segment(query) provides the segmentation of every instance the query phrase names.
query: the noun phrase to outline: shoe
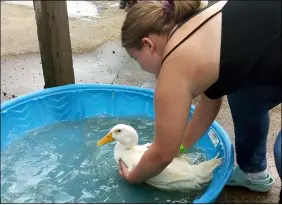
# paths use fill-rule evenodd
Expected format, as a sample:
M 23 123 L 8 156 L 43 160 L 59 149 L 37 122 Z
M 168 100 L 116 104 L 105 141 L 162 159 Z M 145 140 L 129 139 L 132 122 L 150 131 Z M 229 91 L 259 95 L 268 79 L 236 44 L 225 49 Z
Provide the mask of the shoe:
M 247 188 L 252 191 L 261 192 L 268 192 L 272 187 L 274 183 L 274 181 L 270 173 L 267 173 L 267 177 L 264 179 L 254 180 L 252 179 L 241 170 L 239 166 L 237 166 L 233 169 L 233 173 L 226 185 L 229 186 L 239 186 Z

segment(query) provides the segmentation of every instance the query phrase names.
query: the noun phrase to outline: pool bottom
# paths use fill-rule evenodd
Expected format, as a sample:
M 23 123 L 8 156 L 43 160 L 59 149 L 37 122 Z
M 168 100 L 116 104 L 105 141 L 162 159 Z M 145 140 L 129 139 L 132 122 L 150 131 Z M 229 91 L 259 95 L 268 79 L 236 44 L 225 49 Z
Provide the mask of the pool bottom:
M 127 118 L 112 118 L 105 117 L 101 118 L 94 118 L 73 122 L 63 122 L 44 127 L 30 132 L 23 137 L 16 140 L 10 143 L 5 151 L 1 155 L 1 203 L 191 203 L 202 193 L 192 193 L 170 192 L 165 192 L 152 187 L 146 184 L 136 185 L 130 185 L 121 178 L 118 173 L 118 167 L 114 161 L 113 152 L 115 143 L 109 144 L 100 148 L 96 146 L 97 141 L 113 126 L 120 123 L 128 124 L 134 127 L 137 131 L 139 135 L 139 144 L 147 143 L 152 141 L 154 134 L 154 122 L 150 120 L 142 118 L 133 119 Z M 196 161 L 193 163 L 198 163 L 206 159 L 205 153 L 195 147 L 190 150 L 189 156 Z

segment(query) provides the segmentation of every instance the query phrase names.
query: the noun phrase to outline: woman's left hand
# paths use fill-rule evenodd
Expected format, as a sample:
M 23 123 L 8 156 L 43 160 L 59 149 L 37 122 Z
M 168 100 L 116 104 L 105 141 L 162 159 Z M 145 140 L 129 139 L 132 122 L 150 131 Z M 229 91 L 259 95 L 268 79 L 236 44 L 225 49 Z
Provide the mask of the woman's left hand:
M 134 180 L 132 179 L 131 178 L 130 173 L 127 166 L 126 165 L 122 160 L 119 160 L 119 172 L 120 176 L 130 183 L 133 184 L 134 184 Z

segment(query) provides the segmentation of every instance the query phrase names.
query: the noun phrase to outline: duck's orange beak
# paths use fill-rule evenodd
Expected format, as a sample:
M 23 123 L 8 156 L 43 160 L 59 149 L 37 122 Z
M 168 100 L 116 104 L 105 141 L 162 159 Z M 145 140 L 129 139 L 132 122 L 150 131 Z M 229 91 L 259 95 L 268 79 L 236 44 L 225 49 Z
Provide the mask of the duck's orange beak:
M 111 142 L 115 141 L 115 140 L 112 136 L 112 132 L 110 132 L 96 143 L 98 144 L 96 145 L 101 146 Z

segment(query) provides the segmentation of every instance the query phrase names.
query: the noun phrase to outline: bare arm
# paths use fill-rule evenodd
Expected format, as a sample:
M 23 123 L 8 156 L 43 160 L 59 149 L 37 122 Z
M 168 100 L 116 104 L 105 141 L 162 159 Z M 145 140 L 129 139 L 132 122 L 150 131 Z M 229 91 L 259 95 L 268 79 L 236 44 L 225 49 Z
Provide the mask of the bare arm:
M 187 78 L 183 77 L 184 75 L 180 73 L 173 72 L 159 77 L 155 97 L 155 111 L 156 115 L 155 124 L 156 136 L 154 141 L 148 150 L 145 152 L 137 166 L 134 168 L 130 174 L 129 181 L 132 183 L 141 183 L 157 175 L 163 171 L 167 165 L 171 162 L 178 151 L 185 132 L 189 115 L 189 110 L 192 100 L 192 96 L 189 87 Z
M 183 141 L 187 125 L 192 99 L 201 94 L 217 80 L 218 74 L 219 50 L 210 55 L 209 49 L 199 49 L 195 42 L 191 39 L 185 45 L 178 48 L 167 60 L 163 65 L 158 80 L 155 96 L 155 112 L 156 116 L 155 123 L 156 136 L 154 141 L 148 150 L 144 154 L 138 164 L 127 177 L 127 180 L 132 183 L 140 183 L 145 181 L 160 174 L 173 159 L 178 152 L 180 146 Z M 187 134 L 187 147 L 195 141 L 200 138 L 202 132 L 204 132 L 216 114 L 213 112 L 203 124 L 202 119 L 203 112 L 207 112 L 207 108 L 198 108 L 199 114 L 195 113 L 196 115 L 189 130 L 189 137 Z M 199 107 L 205 107 L 207 103 L 212 105 L 211 101 L 204 100 Z M 198 128 L 191 128 L 199 122 Z M 187 49 L 194 51 L 192 52 L 187 52 Z M 190 139 L 188 138 L 193 135 Z
M 216 117 L 220 109 L 222 102 L 222 98 L 214 99 L 210 99 L 206 96 L 203 93 L 200 98 L 199 104 L 197 105 L 194 113 L 192 118 L 187 127 L 183 141 L 183 143 L 184 147 L 189 149 L 190 147 L 200 139 L 209 127 Z

